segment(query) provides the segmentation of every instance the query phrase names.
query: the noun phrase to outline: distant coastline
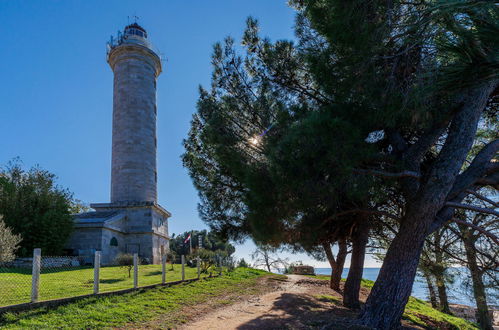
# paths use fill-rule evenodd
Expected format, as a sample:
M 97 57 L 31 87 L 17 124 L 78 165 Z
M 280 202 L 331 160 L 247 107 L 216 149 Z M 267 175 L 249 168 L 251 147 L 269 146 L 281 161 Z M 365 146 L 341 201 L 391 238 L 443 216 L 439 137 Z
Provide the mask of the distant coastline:
M 457 304 L 471 306 L 475 306 L 475 302 L 473 301 L 471 297 L 464 293 L 461 287 L 462 281 L 456 276 L 455 284 L 449 285 L 448 291 L 449 297 L 449 302 L 453 304 Z M 417 276 L 414 283 L 412 292 L 412 296 L 424 300 L 428 301 L 428 295 L 427 288 L 422 277 Z M 370 280 L 375 281 L 379 273 L 380 268 L 364 268 L 363 278 Z M 316 274 L 325 275 L 331 275 L 331 268 L 315 268 Z M 345 268 L 342 275 L 343 279 L 347 277 L 349 268 Z

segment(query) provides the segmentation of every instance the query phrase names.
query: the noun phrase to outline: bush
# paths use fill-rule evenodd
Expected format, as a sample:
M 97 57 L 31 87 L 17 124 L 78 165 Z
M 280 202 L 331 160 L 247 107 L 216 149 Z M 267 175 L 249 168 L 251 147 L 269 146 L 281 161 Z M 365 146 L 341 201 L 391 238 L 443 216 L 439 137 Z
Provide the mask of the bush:
M 238 267 L 242 267 L 247 268 L 249 267 L 249 265 L 245 260 L 243 257 L 239 262 L 238 265 Z
M 129 279 L 131 276 L 131 271 L 133 268 L 133 259 L 134 259 L 132 254 L 124 253 L 126 254 L 119 254 L 114 260 L 116 264 L 117 265 L 124 269 L 128 271 Z M 138 258 L 138 264 L 140 264 L 140 258 Z
M 0 263 L 7 262 L 11 261 L 15 259 L 15 251 L 19 248 L 19 244 L 22 240 L 20 235 L 14 235 L 9 227 L 6 226 L 2 219 L 2 216 L 0 216 Z
M 226 257 L 222 259 L 222 266 L 225 267 L 228 272 L 231 272 L 235 270 L 236 266 L 236 262 L 235 258 L 231 257 Z

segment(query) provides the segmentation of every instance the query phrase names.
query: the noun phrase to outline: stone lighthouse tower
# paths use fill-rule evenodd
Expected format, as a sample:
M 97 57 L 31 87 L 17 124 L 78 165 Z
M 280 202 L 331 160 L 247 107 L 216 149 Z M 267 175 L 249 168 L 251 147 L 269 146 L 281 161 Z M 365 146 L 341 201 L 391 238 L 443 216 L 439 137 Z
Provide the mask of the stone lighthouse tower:
M 147 39 L 147 32 L 135 23 L 126 27 L 123 35 L 118 36 L 118 42 L 109 44 L 108 62 L 114 73 L 112 150 L 111 197 L 111 202 L 157 202 L 156 139 L 156 80 L 161 72 L 161 62 L 158 56 Z
M 114 74 L 113 93 L 113 109 L 111 179 L 111 203 L 90 204 L 97 211 L 75 215 L 75 231 L 68 246 L 76 255 L 86 255 L 98 250 L 102 251 L 102 262 L 110 264 L 119 253 L 137 253 L 145 262 L 159 263 L 163 254 L 167 252 L 169 244 L 167 219 L 172 215 L 157 203 L 157 175 L 156 152 L 157 148 L 156 127 L 157 108 L 156 103 L 156 81 L 162 70 L 161 59 L 148 39 L 147 31 L 135 22 L 127 27 L 108 43 L 107 60 Z

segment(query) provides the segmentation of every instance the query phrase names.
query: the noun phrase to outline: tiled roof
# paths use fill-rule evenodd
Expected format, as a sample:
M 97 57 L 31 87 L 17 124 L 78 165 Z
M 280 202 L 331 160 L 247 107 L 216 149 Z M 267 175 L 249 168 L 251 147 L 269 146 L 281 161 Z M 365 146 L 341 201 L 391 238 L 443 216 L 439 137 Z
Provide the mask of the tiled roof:
M 77 223 L 96 223 L 103 222 L 119 213 L 119 211 L 95 211 L 93 212 L 88 212 L 74 215 L 74 221 Z

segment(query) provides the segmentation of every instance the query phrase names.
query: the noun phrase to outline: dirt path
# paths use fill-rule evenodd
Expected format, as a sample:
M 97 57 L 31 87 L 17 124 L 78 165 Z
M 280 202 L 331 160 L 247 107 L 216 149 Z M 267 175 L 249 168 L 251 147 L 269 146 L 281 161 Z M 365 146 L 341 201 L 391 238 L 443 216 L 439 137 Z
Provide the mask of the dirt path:
M 337 304 L 341 298 L 333 295 L 332 291 L 327 288 L 327 282 L 315 280 L 304 276 L 296 275 L 289 275 L 287 281 L 282 283 L 276 291 L 248 299 L 212 312 L 199 319 L 180 328 L 185 330 L 190 329 L 294 329 L 321 328 L 321 325 L 331 324 L 331 317 L 336 319 L 343 325 L 337 328 L 345 329 L 345 324 L 341 320 L 352 319 L 352 312 L 338 305 L 333 316 L 331 312 L 331 304 Z

